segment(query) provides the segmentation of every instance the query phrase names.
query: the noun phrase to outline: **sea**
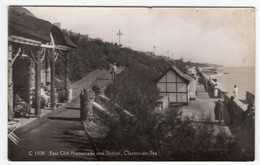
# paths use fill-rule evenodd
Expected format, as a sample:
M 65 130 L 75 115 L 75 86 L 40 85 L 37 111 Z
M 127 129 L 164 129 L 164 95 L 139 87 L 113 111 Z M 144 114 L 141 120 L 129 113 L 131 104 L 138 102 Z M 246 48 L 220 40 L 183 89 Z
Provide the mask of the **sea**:
M 245 100 L 246 96 L 246 92 L 248 91 L 253 94 L 255 95 L 255 67 L 222 67 L 218 69 L 218 74 L 214 75 L 211 75 L 212 80 L 213 79 L 217 79 L 218 85 L 222 87 L 227 90 L 229 94 L 233 93 L 234 87 L 234 85 L 236 85 L 238 89 L 238 98 L 244 100 Z

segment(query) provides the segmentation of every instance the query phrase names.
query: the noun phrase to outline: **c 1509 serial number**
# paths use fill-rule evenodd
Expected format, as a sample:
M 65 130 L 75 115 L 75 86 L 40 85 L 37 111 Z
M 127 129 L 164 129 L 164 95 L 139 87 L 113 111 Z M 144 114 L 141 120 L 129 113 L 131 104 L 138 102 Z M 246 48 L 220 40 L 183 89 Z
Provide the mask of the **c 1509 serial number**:
M 45 155 L 45 151 L 29 151 L 28 154 L 30 156 L 44 156 Z

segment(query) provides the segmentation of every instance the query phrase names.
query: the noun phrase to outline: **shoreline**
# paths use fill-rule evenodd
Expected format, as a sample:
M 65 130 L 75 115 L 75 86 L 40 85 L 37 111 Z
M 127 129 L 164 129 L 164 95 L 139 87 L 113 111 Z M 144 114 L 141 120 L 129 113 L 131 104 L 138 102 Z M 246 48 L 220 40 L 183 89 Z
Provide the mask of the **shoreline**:
M 232 91 L 231 93 L 222 87 L 221 86 L 217 86 L 218 92 L 218 98 L 224 99 L 224 102 L 228 103 L 230 99 L 233 95 Z M 214 85 L 217 84 L 216 82 L 211 79 L 211 77 L 202 71 L 198 70 L 198 72 L 204 80 L 208 82 L 212 90 L 213 88 L 214 90 Z M 242 98 L 235 98 L 235 100 L 239 109 L 243 110 L 241 111 L 246 111 L 247 109 L 247 107 L 249 103 L 246 103 L 247 100 L 246 99 L 243 103 L 241 99 Z M 253 98 L 249 98 L 249 100 L 254 100 L 254 94 L 251 94 Z M 247 92 L 244 94 L 247 95 Z M 247 96 L 246 97 L 247 99 Z
M 247 92 L 252 93 L 250 94 L 255 95 L 255 91 L 254 74 L 254 68 L 252 67 L 246 67 L 247 69 L 243 67 L 226 67 L 222 68 L 218 68 L 218 70 L 209 72 L 207 69 L 206 71 L 202 70 L 201 71 L 207 79 L 211 79 L 216 81 L 213 81 L 213 84 L 217 84 L 217 88 L 221 88 L 222 90 L 226 91 L 231 95 L 233 95 L 234 87 L 235 84 L 237 86 L 239 90 L 238 94 L 237 99 L 244 100 L 246 100 L 247 96 Z

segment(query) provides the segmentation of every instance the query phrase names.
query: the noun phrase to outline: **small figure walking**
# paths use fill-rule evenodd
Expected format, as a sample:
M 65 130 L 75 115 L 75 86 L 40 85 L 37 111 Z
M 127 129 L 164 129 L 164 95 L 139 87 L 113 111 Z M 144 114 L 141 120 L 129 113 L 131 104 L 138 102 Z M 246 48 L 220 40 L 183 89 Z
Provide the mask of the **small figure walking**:
M 116 63 L 114 63 L 112 67 L 111 76 L 112 74 L 112 80 L 115 80 L 116 79 L 117 69 Z
M 235 117 L 235 114 L 237 109 L 237 105 L 235 101 L 234 100 L 234 96 L 231 96 L 230 100 L 228 104 L 228 111 L 230 118 L 230 122 L 232 125 Z
M 217 101 L 214 109 L 215 119 L 216 120 L 220 121 L 219 122 L 219 124 L 224 122 L 223 115 L 223 107 L 224 107 L 220 99 L 219 98 L 218 103 Z
M 214 87 L 214 97 L 217 98 L 218 96 L 218 90 L 216 84 Z
M 234 92 L 234 97 L 235 99 L 238 95 L 238 89 L 236 85 L 234 85 L 234 89 L 233 94 Z

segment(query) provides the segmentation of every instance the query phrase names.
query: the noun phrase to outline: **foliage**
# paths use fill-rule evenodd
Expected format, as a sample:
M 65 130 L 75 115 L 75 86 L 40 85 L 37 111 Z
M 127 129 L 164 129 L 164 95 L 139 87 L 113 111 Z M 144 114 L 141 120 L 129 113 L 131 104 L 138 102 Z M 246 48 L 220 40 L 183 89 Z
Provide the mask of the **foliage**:
M 108 87 L 106 91 L 105 91 L 107 96 L 124 108 L 128 110 L 132 113 L 137 115 L 137 116 L 146 118 L 146 114 L 154 109 L 155 104 L 156 100 L 158 97 L 158 92 L 159 92 L 155 85 L 153 81 L 154 77 L 158 76 L 158 73 L 149 70 L 141 67 L 130 67 L 125 70 L 120 74 L 118 76 L 114 83 L 109 86 Z
M 175 65 L 183 72 L 186 65 L 198 67 L 199 66 L 208 66 L 208 64 L 203 64 L 188 62 L 184 62 L 183 58 L 176 60 L 170 60 L 169 58 L 162 56 L 147 55 L 143 52 L 135 51 L 128 48 L 124 48 L 112 43 L 104 42 L 100 39 L 92 39 L 85 35 L 85 36 L 71 32 L 64 31 L 65 36 L 79 47 L 70 53 L 70 80 L 74 81 L 78 80 L 88 73 L 96 69 L 109 69 L 111 63 L 115 62 L 119 66 L 126 66 L 126 69 L 118 75 L 115 81 L 106 89 L 105 93 L 114 103 L 118 103 L 122 108 L 127 110 L 135 116 L 137 120 L 130 120 L 121 115 L 120 120 L 120 124 L 113 125 L 110 136 L 114 137 L 116 145 L 114 147 L 121 150 L 147 151 L 151 150 L 156 151 L 161 154 L 159 159 L 167 159 L 171 158 L 174 160 L 190 159 L 189 158 L 197 160 L 208 154 L 208 149 L 212 136 L 203 128 L 199 128 L 199 131 L 191 125 L 190 121 L 182 122 L 176 109 L 170 109 L 163 115 L 153 113 L 159 93 L 158 89 L 156 88 L 154 80 L 167 70 L 168 66 Z M 64 74 L 62 67 L 61 61 L 58 61 L 56 67 L 58 76 Z M 114 106 L 109 108 L 116 109 Z

